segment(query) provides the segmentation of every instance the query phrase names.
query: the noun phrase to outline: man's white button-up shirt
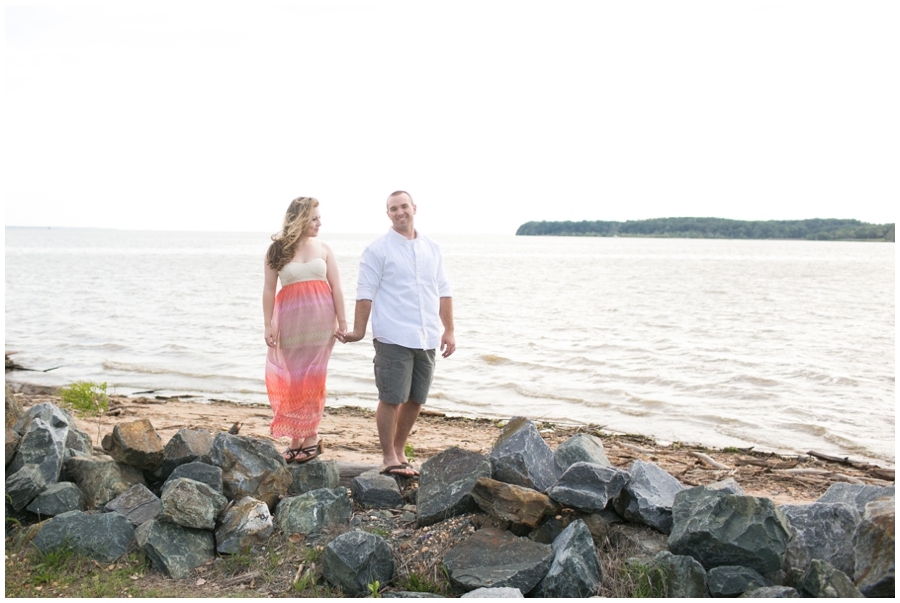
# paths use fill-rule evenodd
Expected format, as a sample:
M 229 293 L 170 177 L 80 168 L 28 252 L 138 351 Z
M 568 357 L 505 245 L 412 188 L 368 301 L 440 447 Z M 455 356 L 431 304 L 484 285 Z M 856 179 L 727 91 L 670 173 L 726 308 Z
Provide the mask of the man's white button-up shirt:
M 440 248 L 434 241 L 417 232 L 412 241 L 390 228 L 386 234 L 372 242 L 364 251 L 360 263 L 356 299 L 373 301 L 372 322 L 373 338 L 385 343 L 395 344 L 414 349 L 435 349 L 439 346 L 442 329 L 439 315 L 440 297 L 451 297 L 451 290 L 443 266 Z

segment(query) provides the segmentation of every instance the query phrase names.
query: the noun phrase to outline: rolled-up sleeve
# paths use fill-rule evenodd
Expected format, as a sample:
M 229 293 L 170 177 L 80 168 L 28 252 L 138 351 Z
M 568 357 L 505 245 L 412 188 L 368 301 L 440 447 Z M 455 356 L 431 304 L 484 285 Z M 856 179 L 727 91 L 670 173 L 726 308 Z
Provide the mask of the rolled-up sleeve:
M 380 284 L 383 270 L 384 261 L 373 250 L 371 245 L 364 250 L 361 258 L 359 266 L 356 300 L 374 300 L 376 294 Z
M 444 269 L 442 255 L 438 247 L 437 254 L 438 258 L 436 279 L 438 288 L 438 296 L 441 298 L 447 298 L 452 297 L 451 288 Z

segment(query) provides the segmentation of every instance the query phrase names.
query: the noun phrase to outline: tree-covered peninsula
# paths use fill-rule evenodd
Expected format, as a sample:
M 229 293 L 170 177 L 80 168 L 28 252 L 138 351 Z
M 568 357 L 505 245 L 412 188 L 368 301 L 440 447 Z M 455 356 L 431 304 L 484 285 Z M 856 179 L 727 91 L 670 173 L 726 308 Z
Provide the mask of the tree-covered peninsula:
M 894 242 L 894 224 L 873 224 L 851 219 L 821 219 L 750 221 L 715 218 L 686 217 L 682 218 L 662 218 L 621 222 L 613 221 L 534 221 L 525 223 L 518 228 L 516 235 L 535 236 L 606 236 L 749 239 L 857 240 Z

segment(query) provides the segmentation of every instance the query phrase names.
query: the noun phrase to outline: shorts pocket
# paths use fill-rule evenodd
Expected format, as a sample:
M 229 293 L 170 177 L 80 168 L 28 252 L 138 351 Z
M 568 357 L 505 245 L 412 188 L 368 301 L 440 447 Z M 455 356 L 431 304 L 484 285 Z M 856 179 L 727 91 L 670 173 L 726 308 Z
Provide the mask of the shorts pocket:
M 376 386 L 378 390 L 380 399 L 391 399 L 393 395 L 394 385 L 395 380 L 392 376 L 392 359 L 383 357 L 377 356 L 373 359 L 374 367 L 374 371 Z

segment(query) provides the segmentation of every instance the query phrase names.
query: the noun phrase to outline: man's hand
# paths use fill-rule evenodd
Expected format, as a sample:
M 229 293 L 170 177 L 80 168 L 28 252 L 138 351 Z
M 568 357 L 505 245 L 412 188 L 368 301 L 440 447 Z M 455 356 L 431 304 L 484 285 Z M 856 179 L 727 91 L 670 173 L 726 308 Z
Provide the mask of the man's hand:
M 453 354 L 456 349 L 455 339 L 453 333 L 448 331 L 444 331 L 441 340 L 441 345 L 440 349 L 442 353 L 442 357 L 446 358 Z

